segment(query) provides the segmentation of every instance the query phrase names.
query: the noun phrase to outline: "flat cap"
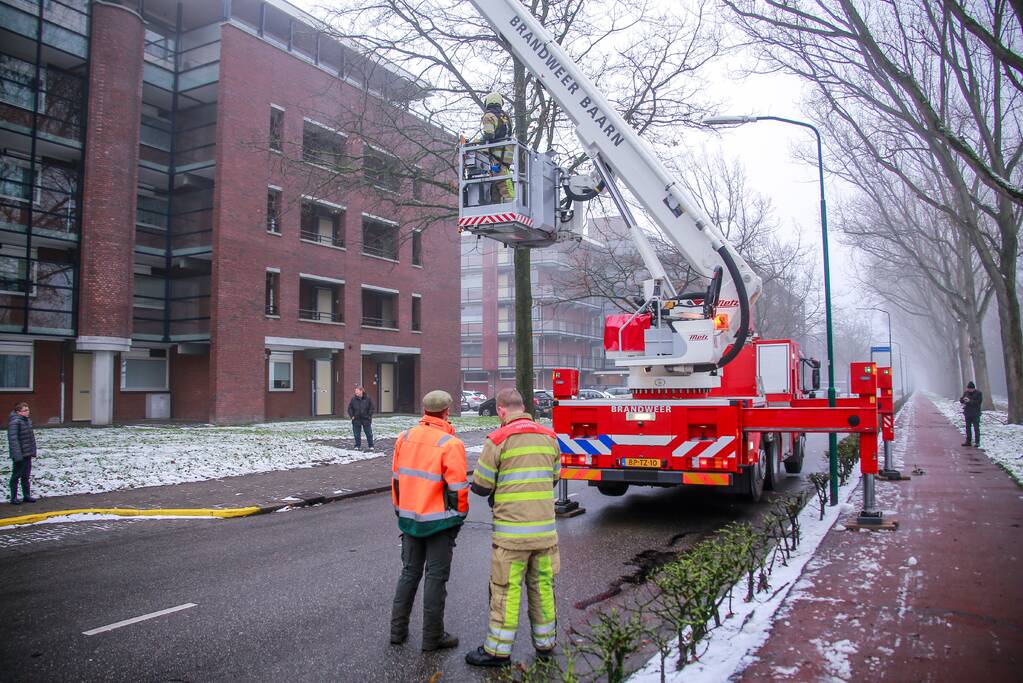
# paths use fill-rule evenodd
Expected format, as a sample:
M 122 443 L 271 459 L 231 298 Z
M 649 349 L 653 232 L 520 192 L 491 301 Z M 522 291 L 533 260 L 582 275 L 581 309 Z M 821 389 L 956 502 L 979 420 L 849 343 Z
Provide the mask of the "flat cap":
M 433 390 L 426 394 L 423 399 L 423 410 L 431 412 L 440 412 L 449 408 L 453 401 L 452 397 L 448 392 L 441 390 Z

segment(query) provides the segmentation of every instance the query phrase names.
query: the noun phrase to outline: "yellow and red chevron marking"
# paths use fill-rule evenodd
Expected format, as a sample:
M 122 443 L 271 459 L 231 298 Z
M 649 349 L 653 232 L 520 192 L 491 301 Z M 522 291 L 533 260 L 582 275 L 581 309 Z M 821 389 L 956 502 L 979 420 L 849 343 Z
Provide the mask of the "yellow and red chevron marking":
M 593 469 L 578 469 L 562 467 L 560 475 L 562 479 L 573 480 L 589 480 L 598 481 L 602 479 L 602 471 Z
M 728 486 L 731 482 L 730 474 L 725 473 L 704 473 L 684 472 L 682 476 L 682 484 Z
M 506 223 L 519 223 L 531 228 L 533 224 L 533 220 L 529 217 L 519 213 L 511 212 L 504 213 L 476 216 L 459 217 L 458 224 L 459 227 L 472 227 L 482 225 Z

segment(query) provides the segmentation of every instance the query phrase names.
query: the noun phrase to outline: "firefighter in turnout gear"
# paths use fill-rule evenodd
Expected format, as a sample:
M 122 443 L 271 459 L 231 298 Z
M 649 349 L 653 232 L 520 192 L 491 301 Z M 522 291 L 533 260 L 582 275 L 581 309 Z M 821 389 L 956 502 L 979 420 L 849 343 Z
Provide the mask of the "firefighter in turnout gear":
M 484 99 L 484 111 L 480 123 L 481 135 L 475 142 L 490 143 L 511 139 L 512 128 L 510 119 L 503 109 L 503 98 L 499 93 L 491 92 Z M 510 146 L 489 148 L 493 175 L 509 175 L 511 171 L 510 167 L 514 160 L 514 148 Z M 515 189 L 513 180 L 509 177 L 494 183 L 491 189 L 491 200 L 495 202 L 494 191 L 496 189 L 502 203 L 514 200 L 515 196 Z
M 418 425 L 399 435 L 395 442 L 392 469 L 392 498 L 401 534 L 401 556 L 403 565 L 392 606 L 390 643 L 403 644 L 408 636 L 409 619 L 416 593 L 425 568 L 423 607 L 423 652 L 458 646 L 458 638 L 444 631 L 444 613 L 447 583 L 457 535 L 468 512 L 468 489 L 466 451 L 463 442 L 454 436 L 454 429 L 447 418 L 453 398 L 445 391 L 431 391 L 423 399 L 424 416 Z
M 531 420 L 519 391 L 504 388 L 496 397 L 496 408 L 503 425 L 488 436 L 473 476 L 471 491 L 492 501 L 493 525 L 490 589 L 490 621 L 484 645 L 466 654 L 467 663 L 478 666 L 502 666 L 508 664 L 519 620 L 522 585 L 525 580 L 532 641 L 538 657 L 548 658 L 555 645 L 556 625 L 554 578 L 561 568 L 555 527 L 554 488 L 560 478 L 560 456 L 555 433 Z

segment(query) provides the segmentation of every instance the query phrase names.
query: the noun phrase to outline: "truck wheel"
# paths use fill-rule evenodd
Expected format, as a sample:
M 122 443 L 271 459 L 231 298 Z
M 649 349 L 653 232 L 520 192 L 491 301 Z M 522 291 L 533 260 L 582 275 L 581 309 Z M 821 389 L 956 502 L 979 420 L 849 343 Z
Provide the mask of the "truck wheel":
M 768 443 L 762 442 L 761 458 L 766 464 L 765 468 L 764 489 L 772 491 L 775 491 L 781 479 L 779 458 L 782 442 L 779 434 L 776 434 L 774 440 Z
M 629 484 L 620 482 L 601 482 L 596 485 L 596 487 L 600 493 L 606 496 L 617 497 L 623 496 L 628 491 Z
M 740 490 L 744 497 L 753 502 L 760 502 L 763 493 L 766 471 L 766 454 L 762 446 L 758 463 L 746 467 L 741 477 Z
M 792 474 L 799 474 L 802 470 L 805 452 L 805 443 L 806 437 L 804 433 L 797 438 L 793 444 L 793 453 L 789 458 L 784 461 L 784 466 L 787 473 Z

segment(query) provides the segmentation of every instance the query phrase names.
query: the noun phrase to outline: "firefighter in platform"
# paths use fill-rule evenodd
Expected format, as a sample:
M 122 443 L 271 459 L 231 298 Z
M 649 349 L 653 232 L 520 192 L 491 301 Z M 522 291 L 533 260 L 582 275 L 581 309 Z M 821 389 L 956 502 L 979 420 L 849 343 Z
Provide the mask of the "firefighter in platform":
M 481 136 L 474 142 L 481 143 L 491 143 L 511 139 L 512 131 L 510 118 L 503 109 L 503 98 L 498 92 L 491 92 L 484 97 L 484 112 L 480 121 Z M 511 171 L 510 167 L 514 160 L 514 148 L 510 146 L 488 148 L 493 175 L 509 175 Z M 515 197 L 514 183 L 510 177 L 495 182 L 491 189 L 491 200 L 495 201 L 494 192 L 495 188 L 502 203 L 512 201 Z
M 490 615 L 488 631 L 484 644 L 466 655 L 467 663 L 478 666 L 502 666 L 508 664 L 518 624 L 522 586 L 525 581 L 532 640 L 538 657 L 548 658 L 555 645 L 556 625 L 554 578 L 561 568 L 555 526 L 554 487 L 560 478 L 560 457 L 555 433 L 532 420 L 526 412 L 521 394 L 514 389 L 504 389 L 496 395 L 496 408 L 503 425 L 488 436 L 473 476 L 472 492 L 489 498 L 493 507 L 493 526 L 490 589 Z
M 444 613 L 447 583 L 457 535 L 468 512 L 468 490 L 466 452 L 463 442 L 454 436 L 454 429 L 447 418 L 453 398 L 445 391 L 431 391 L 423 399 L 424 416 L 418 425 L 399 435 L 395 442 L 392 469 L 392 497 L 402 541 L 402 570 L 393 601 L 390 634 L 391 644 L 402 644 L 407 640 L 410 615 L 420 580 L 426 573 L 423 602 L 423 630 L 422 651 L 429 651 L 458 646 L 458 639 L 444 630 Z

